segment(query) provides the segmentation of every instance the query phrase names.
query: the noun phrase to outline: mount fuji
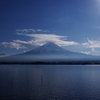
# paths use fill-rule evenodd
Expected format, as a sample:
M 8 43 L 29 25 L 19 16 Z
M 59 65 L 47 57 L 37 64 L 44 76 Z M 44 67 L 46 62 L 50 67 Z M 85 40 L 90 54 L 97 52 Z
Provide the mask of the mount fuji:
M 20 55 L 53 55 L 60 54 L 61 56 L 61 54 L 66 52 L 67 53 L 71 53 L 71 51 L 69 51 L 60 47 L 57 45 L 51 42 L 49 42 L 45 44 L 44 45 L 30 51 L 26 52 Z
M 96 57 L 91 55 L 81 54 L 83 53 L 74 52 L 64 49 L 54 43 L 50 42 L 49 42 L 45 44 L 44 45 L 37 48 L 24 53 L 19 54 L 6 57 L 1 58 L 0 61 L 11 61 L 9 62 L 13 61 L 16 62 L 14 61 L 20 62 L 25 61 L 23 62 L 27 62 L 42 61 L 77 61 L 81 60 L 79 61 L 86 60 L 92 60 L 96 58 L 98 57 Z

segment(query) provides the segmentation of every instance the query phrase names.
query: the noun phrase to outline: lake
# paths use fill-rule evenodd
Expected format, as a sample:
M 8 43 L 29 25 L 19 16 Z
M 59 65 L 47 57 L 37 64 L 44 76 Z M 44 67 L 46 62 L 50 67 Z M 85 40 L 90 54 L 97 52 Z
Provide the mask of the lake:
M 8 100 L 6 99 L 13 100 L 100 100 L 100 66 L 98 65 L 0 65 L 0 100 Z

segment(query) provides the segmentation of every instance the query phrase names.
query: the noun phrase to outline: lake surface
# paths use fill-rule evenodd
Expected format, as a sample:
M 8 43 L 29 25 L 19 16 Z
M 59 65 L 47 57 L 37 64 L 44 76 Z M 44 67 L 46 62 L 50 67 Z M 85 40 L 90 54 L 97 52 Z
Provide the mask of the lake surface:
M 13 100 L 100 100 L 100 66 L 98 65 L 0 65 L 0 100 L 8 100 L 6 99 Z

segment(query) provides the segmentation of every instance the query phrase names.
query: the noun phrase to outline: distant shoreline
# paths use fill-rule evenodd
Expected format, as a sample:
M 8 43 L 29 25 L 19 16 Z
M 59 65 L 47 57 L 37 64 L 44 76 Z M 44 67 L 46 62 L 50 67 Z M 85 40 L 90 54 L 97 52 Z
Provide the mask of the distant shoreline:
M 39 61 L 35 62 L 0 62 L 0 65 L 19 65 L 17 64 L 22 65 L 100 65 L 100 62 L 94 61 L 84 61 L 86 62 L 79 61 L 65 62 L 44 62 Z

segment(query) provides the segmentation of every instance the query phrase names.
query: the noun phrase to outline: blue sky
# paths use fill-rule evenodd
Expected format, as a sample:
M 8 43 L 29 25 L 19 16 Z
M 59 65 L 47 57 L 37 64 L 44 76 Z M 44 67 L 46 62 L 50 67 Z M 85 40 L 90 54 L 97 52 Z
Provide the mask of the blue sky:
M 51 41 L 64 48 L 68 50 L 89 54 L 96 55 L 100 55 L 100 4 L 100 0 L 0 0 L 0 55 L 4 54 L 5 52 L 8 56 L 9 55 L 20 53 L 33 49 L 42 45 L 49 41 Z

